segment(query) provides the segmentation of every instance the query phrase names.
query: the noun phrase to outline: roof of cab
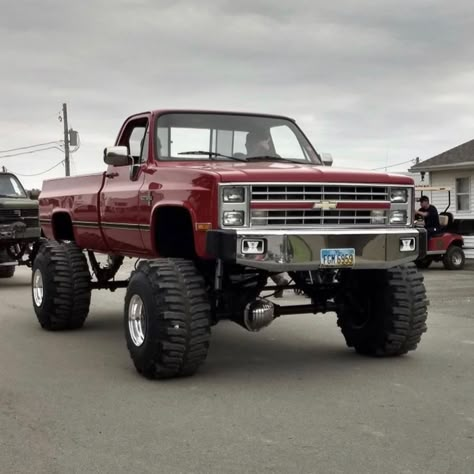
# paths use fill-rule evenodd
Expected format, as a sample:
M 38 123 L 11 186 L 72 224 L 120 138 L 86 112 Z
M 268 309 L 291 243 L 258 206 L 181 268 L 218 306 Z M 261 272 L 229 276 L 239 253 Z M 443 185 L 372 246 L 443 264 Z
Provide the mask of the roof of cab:
M 138 113 L 133 114 L 126 119 L 128 120 L 134 117 L 141 116 L 146 114 L 159 115 L 171 113 L 188 113 L 199 114 L 240 115 L 245 115 L 257 117 L 259 116 L 291 120 L 292 122 L 296 121 L 293 118 L 286 116 L 276 114 L 260 113 L 253 112 L 233 111 L 206 110 L 196 109 L 155 109 L 153 110 L 145 111 Z

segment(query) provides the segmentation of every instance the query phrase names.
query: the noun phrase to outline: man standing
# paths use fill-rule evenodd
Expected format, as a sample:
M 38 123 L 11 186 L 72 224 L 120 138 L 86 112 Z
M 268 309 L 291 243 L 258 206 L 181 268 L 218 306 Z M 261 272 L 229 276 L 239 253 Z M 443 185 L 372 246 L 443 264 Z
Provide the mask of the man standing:
M 420 198 L 420 202 L 421 208 L 415 214 L 422 216 L 424 220 L 424 225 L 427 231 L 428 239 L 438 232 L 440 228 L 439 214 L 435 206 L 431 205 L 427 196 L 423 196 Z

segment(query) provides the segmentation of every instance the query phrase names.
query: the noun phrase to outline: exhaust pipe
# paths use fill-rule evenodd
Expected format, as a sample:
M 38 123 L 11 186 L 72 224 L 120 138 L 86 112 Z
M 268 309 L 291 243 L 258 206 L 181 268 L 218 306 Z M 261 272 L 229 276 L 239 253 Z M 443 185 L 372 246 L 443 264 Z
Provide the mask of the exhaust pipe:
M 273 303 L 266 299 L 260 298 L 250 303 L 245 307 L 243 324 L 246 329 L 252 332 L 256 332 L 270 325 L 275 318 L 275 308 Z

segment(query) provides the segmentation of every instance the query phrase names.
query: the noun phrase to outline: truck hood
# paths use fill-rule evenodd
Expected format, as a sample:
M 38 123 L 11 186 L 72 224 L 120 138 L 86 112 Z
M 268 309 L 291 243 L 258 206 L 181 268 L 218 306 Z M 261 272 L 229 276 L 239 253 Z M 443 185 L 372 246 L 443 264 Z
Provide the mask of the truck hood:
M 360 183 L 389 184 L 397 184 L 414 185 L 414 180 L 408 176 L 375 172 L 367 170 L 338 169 L 330 167 L 307 164 L 297 164 L 281 162 L 254 162 L 250 163 L 236 162 L 206 162 L 202 162 L 197 166 L 201 170 L 210 171 L 219 175 L 222 182 L 309 182 Z
M 38 209 L 39 205 L 38 201 L 25 198 L 8 198 L 0 197 L 0 209 Z

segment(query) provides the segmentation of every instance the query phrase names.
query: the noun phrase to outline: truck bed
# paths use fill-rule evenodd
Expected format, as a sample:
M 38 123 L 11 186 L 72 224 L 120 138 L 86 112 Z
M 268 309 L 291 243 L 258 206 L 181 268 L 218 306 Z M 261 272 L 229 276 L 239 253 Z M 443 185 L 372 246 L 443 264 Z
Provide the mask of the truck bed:
M 107 249 L 100 227 L 99 202 L 99 196 L 105 180 L 105 172 L 94 174 L 52 179 L 44 181 L 39 200 L 41 226 L 46 237 L 52 239 L 62 237 L 53 234 L 51 222 L 55 219 L 71 219 L 75 240 L 80 247 L 82 238 L 87 237 L 88 241 L 94 240 L 97 244 L 96 248 L 106 251 Z

